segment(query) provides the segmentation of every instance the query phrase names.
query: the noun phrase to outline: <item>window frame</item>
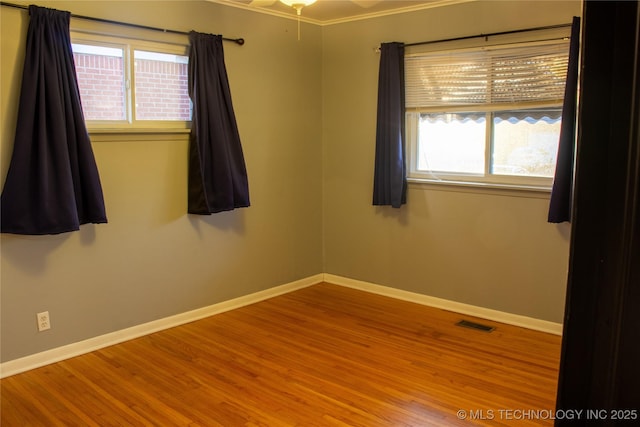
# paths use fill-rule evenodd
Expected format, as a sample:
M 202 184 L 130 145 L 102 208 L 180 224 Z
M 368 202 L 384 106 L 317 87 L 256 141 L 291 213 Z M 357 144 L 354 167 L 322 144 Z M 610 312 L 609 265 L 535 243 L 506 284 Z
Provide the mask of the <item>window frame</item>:
M 493 112 L 535 108 L 562 109 L 563 99 L 556 100 L 515 103 L 503 103 L 472 105 L 433 106 L 427 107 L 405 107 L 405 124 L 407 180 L 410 182 L 484 188 L 496 188 L 545 192 L 550 192 L 553 182 L 553 177 L 545 177 L 499 174 L 491 174 L 493 127 Z M 427 171 L 418 169 L 419 161 L 418 147 L 419 143 L 419 117 L 421 113 L 473 113 L 486 114 L 484 174 Z M 508 48 L 516 46 L 531 46 L 568 40 L 569 30 L 563 29 L 545 33 L 535 32 L 531 35 L 521 34 L 511 37 L 500 36 L 491 41 L 458 41 L 438 43 L 425 49 L 416 49 L 405 56 L 411 56 L 457 52 L 474 52 L 488 48 Z
M 134 56 L 136 51 L 141 51 L 175 55 L 188 56 L 188 45 L 180 43 L 151 41 L 129 37 L 121 37 L 77 30 L 72 30 L 70 34 L 72 44 L 79 44 L 123 49 L 123 57 L 125 96 L 125 120 L 85 120 L 89 132 L 116 132 L 120 131 L 147 132 L 187 132 L 191 126 L 191 120 L 141 120 L 136 118 L 135 97 L 135 60 Z

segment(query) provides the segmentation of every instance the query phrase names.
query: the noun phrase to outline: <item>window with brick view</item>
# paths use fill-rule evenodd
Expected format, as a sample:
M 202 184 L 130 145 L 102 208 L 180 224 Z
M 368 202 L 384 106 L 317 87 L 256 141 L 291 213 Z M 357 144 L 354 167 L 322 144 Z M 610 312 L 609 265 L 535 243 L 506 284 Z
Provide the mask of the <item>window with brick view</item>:
M 90 123 L 111 123 L 124 126 L 137 122 L 190 122 L 192 108 L 188 93 L 188 57 L 184 55 L 133 49 L 128 46 L 103 46 L 90 44 L 74 43 L 73 47 L 76 70 L 85 119 Z M 129 52 L 133 52 L 130 59 Z
M 136 50 L 134 54 L 135 62 L 135 88 L 136 120 L 179 120 L 188 121 L 191 117 L 191 105 L 188 93 L 188 59 L 184 56 L 158 53 Z
M 85 119 L 89 121 L 122 121 L 127 120 L 124 63 L 124 49 L 122 48 L 75 44 L 73 46 L 76 71 Z

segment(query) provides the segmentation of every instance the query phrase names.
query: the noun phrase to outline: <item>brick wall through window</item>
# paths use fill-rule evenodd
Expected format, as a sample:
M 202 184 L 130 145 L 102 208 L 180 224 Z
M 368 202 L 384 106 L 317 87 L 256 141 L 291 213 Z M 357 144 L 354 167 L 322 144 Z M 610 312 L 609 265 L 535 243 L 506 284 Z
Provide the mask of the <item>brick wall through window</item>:
M 187 121 L 191 120 L 191 104 L 188 94 L 188 65 L 185 60 L 178 62 L 170 62 L 162 60 L 136 58 L 134 67 L 135 105 L 135 120 L 166 120 Z M 102 54 L 82 53 L 75 52 L 74 57 L 81 98 L 85 119 L 92 121 L 121 121 L 127 119 L 125 78 L 123 57 Z
M 77 53 L 73 53 L 85 120 L 126 120 L 123 57 Z
M 135 81 L 136 119 L 141 120 L 177 120 L 188 121 L 191 117 L 191 107 L 188 95 L 188 64 L 142 59 L 135 59 Z

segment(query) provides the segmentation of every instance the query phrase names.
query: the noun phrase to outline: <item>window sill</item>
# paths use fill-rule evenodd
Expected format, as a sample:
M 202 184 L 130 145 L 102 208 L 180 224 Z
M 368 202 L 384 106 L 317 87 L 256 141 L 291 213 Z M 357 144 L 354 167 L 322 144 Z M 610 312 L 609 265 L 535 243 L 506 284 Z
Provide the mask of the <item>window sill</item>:
M 541 186 L 533 186 L 510 184 L 504 184 L 464 181 L 441 180 L 418 178 L 407 178 L 409 186 L 415 188 L 427 188 L 440 191 L 446 191 L 497 195 L 515 197 L 549 199 L 551 191 L 551 187 Z
M 187 139 L 191 129 L 161 128 L 115 128 L 111 129 L 105 128 L 103 129 L 89 129 L 90 138 L 92 142 L 127 141 L 165 141 L 182 140 Z
M 160 128 L 162 127 L 154 128 L 131 128 L 133 127 L 126 128 L 98 128 L 88 129 L 89 135 L 106 134 L 174 134 L 189 133 L 191 129 L 187 128 Z

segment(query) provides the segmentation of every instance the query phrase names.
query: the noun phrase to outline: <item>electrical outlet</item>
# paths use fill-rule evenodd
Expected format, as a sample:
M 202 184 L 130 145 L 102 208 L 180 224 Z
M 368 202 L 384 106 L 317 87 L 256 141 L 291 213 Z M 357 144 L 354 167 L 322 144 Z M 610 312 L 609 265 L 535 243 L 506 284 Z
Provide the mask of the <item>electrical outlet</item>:
M 49 313 L 48 311 L 44 311 L 46 312 L 37 313 L 37 322 L 38 330 L 39 332 L 43 331 L 48 330 L 51 328 Z

